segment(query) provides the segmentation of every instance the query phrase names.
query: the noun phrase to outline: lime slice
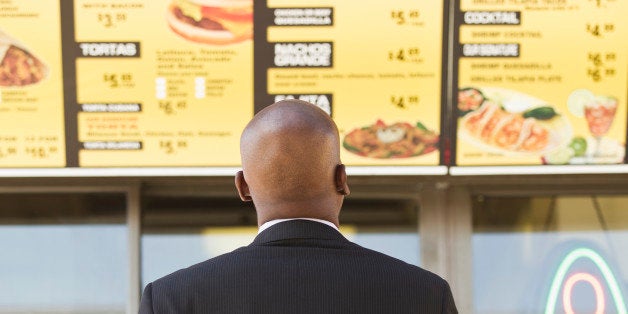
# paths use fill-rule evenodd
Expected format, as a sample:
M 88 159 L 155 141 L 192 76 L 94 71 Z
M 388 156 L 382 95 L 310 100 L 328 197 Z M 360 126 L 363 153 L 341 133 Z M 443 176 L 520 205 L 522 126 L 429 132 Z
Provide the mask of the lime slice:
M 569 147 L 573 149 L 574 152 L 576 157 L 580 157 L 585 155 L 587 150 L 587 140 L 582 137 L 574 137 L 569 145 Z
M 557 165 L 568 164 L 570 160 L 575 154 L 574 150 L 570 147 L 567 147 L 560 149 L 549 154 L 544 157 L 546 161 L 548 164 Z
M 584 117 L 584 111 L 585 105 L 595 99 L 595 95 L 590 91 L 586 89 L 577 89 L 572 92 L 568 97 L 567 102 L 567 106 L 569 110 L 574 116 L 579 117 Z

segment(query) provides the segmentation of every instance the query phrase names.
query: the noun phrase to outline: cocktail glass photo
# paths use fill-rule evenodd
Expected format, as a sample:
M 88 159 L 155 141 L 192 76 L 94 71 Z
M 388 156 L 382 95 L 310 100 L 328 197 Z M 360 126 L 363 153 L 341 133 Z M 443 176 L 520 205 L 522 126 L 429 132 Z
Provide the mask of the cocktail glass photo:
M 602 149 L 602 139 L 608 132 L 614 119 L 617 109 L 617 99 L 612 97 L 598 96 L 585 104 L 584 111 L 589 130 L 595 139 L 596 146 L 593 157 L 602 157 L 606 155 Z

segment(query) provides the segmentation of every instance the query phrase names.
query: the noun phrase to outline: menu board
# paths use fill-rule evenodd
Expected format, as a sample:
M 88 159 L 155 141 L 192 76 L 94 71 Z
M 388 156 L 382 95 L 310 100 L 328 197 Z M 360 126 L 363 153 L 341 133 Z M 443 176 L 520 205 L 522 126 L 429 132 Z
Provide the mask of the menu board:
M 329 0 L 307 1 L 268 0 L 255 2 L 255 72 L 256 84 L 255 97 L 256 111 L 278 100 L 296 98 L 314 103 L 329 113 L 338 125 L 342 144 L 341 158 L 348 165 L 438 165 L 440 161 L 441 113 L 444 68 L 443 51 L 443 17 L 445 5 L 443 1 L 416 1 L 394 0 L 367 4 L 362 1 L 333 1 Z
M 476 165 L 528 165 L 605 164 L 622 163 L 625 157 L 628 78 L 628 23 L 624 16 L 628 9 L 628 2 L 612 0 L 578 1 L 460 0 L 458 4 L 455 20 L 457 48 L 454 52 L 454 83 L 456 98 L 454 124 L 457 128 L 456 164 L 461 166 Z
M 0 0 L 0 168 L 203 167 L 239 166 L 239 134 L 255 113 L 278 100 L 296 98 L 316 104 L 335 120 L 340 130 L 342 160 L 350 166 L 467 166 L 601 164 L 623 163 L 626 157 L 628 69 L 628 24 L 622 14 L 628 11 L 628 2 L 616 0 L 459 0 L 450 7 L 449 1 L 419 1 L 391 0 L 383 2 L 312 0 L 73 0 L 69 1 Z M 450 37 L 449 19 L 454 23 Z
M 241 131 L 253 114 L 253 15 L 253 2 L 244 0 L 226 2 L 229 6 L 222 8 L 199 5 L 200 1 L 168 0 L 74 0 L 76 55 L 77 113 L 79 152 L 79 167 L 124 166 L 226 166 L 239 164 L 239 138 Z
M 65 167 L 64 108 L 62 71 L 60 5 L 59 1 L 11 0 L 0 1 L 0 167 Z M 42 36 L 41 30 L 46 30 L 46 35 Z
M 62 1 L 2 0 L 0 7 L 0 168 L 203 167 L 239 166 L 239 137 L 243 128 L 256 112 L 278 100 L 294 98 L 310 101 L 325 110 L 338 123 L 342 144 L 342 157 L 345 164 L 361 166 L 436 166 L 441 164 L 441 140 L 445 135 L 440 111 L 445 99 L 446 46 L 447 3 L 394 0 L 382 3 L 318 1 L 188 0 L 74 0 Z
M 2 0 L 0 6 L 0 168 L 203 167 L 227 167 L 240 165 L 239 137 L 247 122 L 261 109 L 279 100 L 295 98 L 312 102 L 327 112 L 338 123 L 342 144 L 342 159 L 349 166 L 436 166 L 441 164 L 441 140 L 445 135 L 440 111 L 445 99 L 447 42 L 444 38 L 448 14 L 446 1 L 416 1 L 394 0 L 366 5 L 359 1 L 335 1 L 171 0 L 80 0 L 64 1 Z

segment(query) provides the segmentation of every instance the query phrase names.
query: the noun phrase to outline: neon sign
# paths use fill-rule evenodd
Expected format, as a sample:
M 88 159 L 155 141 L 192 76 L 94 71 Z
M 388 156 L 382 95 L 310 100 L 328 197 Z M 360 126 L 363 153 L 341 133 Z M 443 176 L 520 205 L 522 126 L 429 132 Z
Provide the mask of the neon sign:
M 586 282 L 592 286 L 596 296 L 596 307 L 595 314 L 604 313 L 606 300 L 602 286 L 598 279 L 594 276 L 585 272 L 581 272 L 573 274 L 564 281 L 570 267 L 578 260 L 582 258 L 591 260 L 601 272 L 608 286 L 618 314 L 628 314 L 618 283 L 609 266 L 599 254 L 588 248 L 578 248 L 569 253 L 560 264 L 551 285 L 545 309 L 545 314 L 553 314 L 562 284 L 565 281 L 562 298 L 564 310 L 568 314 L 574 314 L 571 299 L 572 290 L 575 284 L 579 282 Z
M 603 288 L 600 282 L 593 275 L 586 273 L 576 273 L 571 276 L 566 280 L 563 292 L 563 304 L 566 314 L 575 314 L 575 311 L 573 309 L 571 299 L 572 294 L 572 290 L 575 284 L 580 281 L 584 281 L 589 283 L 593 287 L 596 297 L 596 307 L 595 314 L 604 314 L 605 304 L 606 300 L 605 300 Z

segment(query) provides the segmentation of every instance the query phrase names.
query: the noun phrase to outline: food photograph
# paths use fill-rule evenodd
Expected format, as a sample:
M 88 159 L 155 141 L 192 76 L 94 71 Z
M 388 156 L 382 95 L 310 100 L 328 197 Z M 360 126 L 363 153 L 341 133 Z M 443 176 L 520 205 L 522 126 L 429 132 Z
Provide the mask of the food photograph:
M 624 155 L 624 146 L 603 136 L 607 132 L 612 122 L 617 101 L 615 98 L 595 95 L 587 90 L 574 90 L 566 101 L 569 112 L 560 112 L 555 106 L 533 96 L 520 92 L 503 88 L 489 87 L 466 87 L 461 89 L 458 94 L 457 109 L 459 120 L 458 134 L 462 140 L 488 152 L 505 156 L 518 157 L 539 156 L 541 164 L 567 164 L 612 163 L 622 162 Z M 570 119 L 585 118 L 591 134 L 575 134 Z
M 2 61 L 0 63 L 0 87 L 20 87 L 38 83 L 44 79 L 48 73 L 48 69 L 46 65 L 28 49 L 16 39 L 0 30 L 0 57 Z
M 516 155 L 543 154 L 568 144 L 572 134 L 571 125 L 553 106 L 531 96 L 511 90 L 496 88 L 465 88 L 460 91 L 458 97 L 458 109 L 460 116 L 459 135 L 473 144 L 492 151 L 510 155 Z
M 253 29 L 253 0 L 174 0 L 170 6 L 166 15 L 166 19 L 171 30 L 180 36 L 190 41 L 211 45 L 223 45 L 232 44 L 252 39 Z
M 374 124 L 354 129 L 345 135 L 343 142 L 343 147 L 348 151 L 359 156 L 382 159 L 401 158 L 406 158 L 418 156 L 430 153 L 438 149 L 439 135 L 433 131 L 428 129 L 420 122 L 413 124 L 406 122 L 398 122 L 391 124 L 387 124 L 381 120 L 377 120 Z
M 596 94 L 587 89 L 577 89 L 572 91 L 567 99 L 567 107 L 573 118 L 586 121 L 586 125 L 581 134 L 575 135 L 568 147 L 563 153 L 565 161 L 568 156 L 569 158 L 568 164 L 581 164 L 590 163 L 597 164 L 620 163 L 624 160 L 625 152 L 625 145 L 607 135 L 611 128 L 616 122 L 618 103 L 618 99 L 614 96 Z

